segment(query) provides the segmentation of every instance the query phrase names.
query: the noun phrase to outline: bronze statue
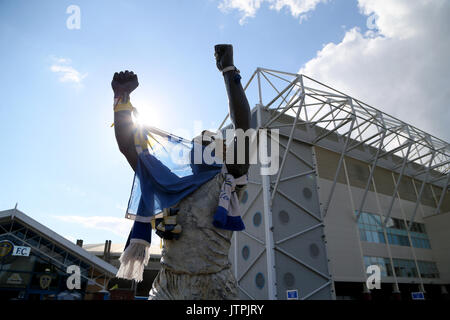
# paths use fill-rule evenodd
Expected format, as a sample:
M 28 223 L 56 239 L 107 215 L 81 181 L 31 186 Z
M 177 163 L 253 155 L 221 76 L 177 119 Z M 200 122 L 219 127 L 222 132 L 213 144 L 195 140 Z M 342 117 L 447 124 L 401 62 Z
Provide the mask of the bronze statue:
M 230 269 L 230 263 L 228 257 L 233 231 L 225 230 L 214 227 L 211 222 L 218 203 L 224 176 L 219 173 L 177 204 L 177 223 L 181 226 L 182 234 L 177 240 L 165 240 L 162 252 L 161 263 L 161 268 L 154 282 L 148 298 L 152 300 L 169 299 L 237 299 L 237 286 L 236 281 Z M 240 80 L 239 70 L 234 66 L 233 55 L 233 46 L 224 44 L 215 46 L 215 55 L 217 68 L 222 72 L 228 96 L 230 117 L 235 129 L 249 130 L 250 126 L 250 107 Z M 120 150 L 126 158 L 132 168 L 136 170 L 138 158 L 133 135 L 134 126 L 130 110 L 115 112 L 114 118 L 116 139 Z M 128 102 L 132 91 L 138 87 L 137 75 L 130 71 L 114 73 L 112 84 L 115 99 L 119 99 L 123 102 Z M 246 174 L 249 168 L 248 143 L 245 144 L 245 163 L 225 163 L 227 171 L 236 179 Z M 244 188 L 237 185 L 234 191 L 240 196 Z M 233 149 L 237 150 L 236 140 Z

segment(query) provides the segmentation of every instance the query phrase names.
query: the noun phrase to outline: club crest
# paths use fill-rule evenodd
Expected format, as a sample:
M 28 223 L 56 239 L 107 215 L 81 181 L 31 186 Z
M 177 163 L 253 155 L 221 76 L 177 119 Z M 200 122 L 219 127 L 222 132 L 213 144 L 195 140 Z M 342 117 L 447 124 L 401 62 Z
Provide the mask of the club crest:
M 0 258 L 10 255 L 13 250 L 14 246 L 13 243 L 7 240 L 2 240 L 4 241 L 0 241 Z

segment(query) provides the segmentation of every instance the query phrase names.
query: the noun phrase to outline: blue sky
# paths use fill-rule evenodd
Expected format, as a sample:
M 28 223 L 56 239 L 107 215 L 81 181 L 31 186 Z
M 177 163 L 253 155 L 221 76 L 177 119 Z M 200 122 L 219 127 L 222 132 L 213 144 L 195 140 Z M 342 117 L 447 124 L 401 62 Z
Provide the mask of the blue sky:
M 134 174 L 117 148 L 111 123 L 113 119 L 111 80 L 113 72 L 126 69 L 136 71 L 141 86 L 132 94 L 132 101 L 152 124 L 168 131 L 194 135 L 194 122 L 205 128 L 216 128 L 227 113 L 227 98 L 222 79 L 216 68 L 213 55 L 213 46 L 218 43 L 233 43 L 235 50 L 235 62 L 245 81 L 258 66 L 294 72 L 300 70 L 330 43 L 339 44 L 353 29 L 367 39 L 367 16 L 378 9 L 363 5 L 365 1 L 349 0 L 341 1 L 297 0 L 298 8 L 285 5 L 279 10 L 271 6 L 273 2 L 264 2 L 244 19 L 246 1 L 215 1 L 211 0 L 173 1 L 0 1 L 0 40 L 3 45 L 0 57 L 1 72 L 0 135 L 1 164 L 0 169 L 0 210 L 12 208 L 17 201 L 20 210 L 72 240 L 80 238 L 87 243 L 104 242 L 107 238 L 119 243 L 126 239 L 128 225 L 123 219 Z M 81 11 L 81 28 L 71 30 L 66 27 L 67 6 L 78 5 Z M 302 2 L 314 5 L 298 14 L 294 9 L 301 9 Z M 380 41 L 387 37 L 379 33 Z M 433 132 L 446 136 L 446 132 Z

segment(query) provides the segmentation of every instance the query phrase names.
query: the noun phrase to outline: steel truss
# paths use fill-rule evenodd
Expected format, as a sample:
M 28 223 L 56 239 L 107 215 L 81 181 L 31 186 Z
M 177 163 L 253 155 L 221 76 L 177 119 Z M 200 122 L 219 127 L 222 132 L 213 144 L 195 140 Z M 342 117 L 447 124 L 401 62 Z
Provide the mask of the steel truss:
M 6 237 L 10 237 L 15 239 L 16 244 L 27 246 L 31 248 L 34 252 L 38 252 L 38 254 L 54 264 L 62 271 L 65 272 L 70 265 L 77 265 L 82 270 L 80 277 L 86 280 L 88 285 L 96 286 L 101 290 L 107 290 L 108 281 L 115 276 L 99 268 L 95 268 L 92 264 L 85 261 L 74 253 L 70 253 L 71 256 L 75 257 L 75 261 L 69 258 L 69 252 L 64 249 L 65 253 L 58 252 L 54 243 L 31 228 L 21 224 L 12 219 L 9 229 L 5 229 L 0 223 L 0 234 Z M 83 272 L 82 263 L 89 265 L 90 269 Z M 20 227 L 16 229 L 13 228 L 14 224 L 20 225 Z M 50 246 L 45 245 L 44 242 L 50 242 Z M 91 273 L 88 275 L 85 273 Z
M 239 276 L 239 281 L 262 254 L 266 251 L 269 289 L 269 299 L 275 299 L 276 289 L 274 251 L 279 251 L 290 257 L 289 252 L 283 252 L 278 243 L 274 243 L 273 236 L 270 230 L 272 226 L 272 202 L 276 194 L 286 197 L 278 188 L 286 161 L 287 154 L 293 151 L 289 149 L 293 140 L 334 151 L 340 155 L 338 164 L 331 189 L 321 209 L 320 216 L 311 213 L 317 220 L 317 225 L 313 229 L 323 225 L 323 220 L 328 212 L 338 178 L 346 157 L 350 157 L 366 162 L 369 167 L 369 174 L 361 201 L 355 204 L 356 220 L 363 210 L 376 167 L 381 167 L 396 173 L 397 177 L 394 181 L 395 190 L 392 195 L 388 212 L 382 213 L 385 228 L 390 217 L 393 205 L 397 198 L 399 185 L 403 177 L 407 176 L 422 182 L 420 188 L 416 193 L 417 199 L 415 208 L 410 217 L 409 230 L 414 221 L 422 196 L 425 185 L 429 184 L 442 191 L 436 202 L 435 214 L 439 213 L 450 183 L 450 144 L 377 109 L 363 102 L 304 75 L 279 71 L 263 68 L 257 68 L 244 88 L 250 101 L 259 101 L 254 110 L 258 115 L 257 129 L 280 129 L 280 137 L 288 138 L 287 144 L 283 145 L 284 151 L 279 171 L 273 181 L 263 177 L 260 188 L 252 202 L 263 192 L 266 227 L 265 249 L 259 253 L 243 275 Z M 316 270 L 312 270 L 329 280 L 326 285 L 333 284 L 331 277 Z M 301 204 L 292 199 L 288 199 L 304 210 Z M 262 111 L 271 115 L 262 119 Z M 315 169 L 313 164 L 309 164 L 313 173 Z M 291 256 L 295 260 L 300 264 L 306 264 Z M 219 129 L 226 124 L 226 117 Z M 316 292 L 311 292 L 305 299 Z M 309 230 L 301 230 L 300 234 Z M 240 288 L 250 297 L 252 296 Z M 298 175 L 308 174 L 302 172 Z

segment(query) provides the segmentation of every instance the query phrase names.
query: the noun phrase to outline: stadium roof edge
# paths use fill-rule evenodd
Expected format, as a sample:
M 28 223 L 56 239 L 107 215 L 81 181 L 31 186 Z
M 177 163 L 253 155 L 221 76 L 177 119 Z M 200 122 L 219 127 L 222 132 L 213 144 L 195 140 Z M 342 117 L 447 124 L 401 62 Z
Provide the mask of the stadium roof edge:
M 0 211 L 0 219 L 11 218 L 11 220 L 18 220 L 39 233 L 52 240 L 61 244 L 64 248 L 78 256 L 93 263 L 97 267 L 108 273 L 115 276 L 118 270 L 115 267 L 79 246 L 70 241 L 37 221 L 33 219 L 24 213 L 17 209 L 10 209 L 8 210 Z

